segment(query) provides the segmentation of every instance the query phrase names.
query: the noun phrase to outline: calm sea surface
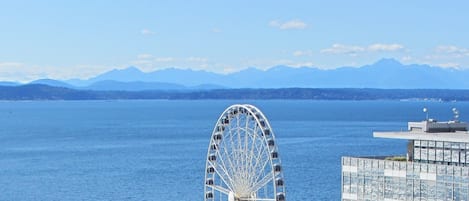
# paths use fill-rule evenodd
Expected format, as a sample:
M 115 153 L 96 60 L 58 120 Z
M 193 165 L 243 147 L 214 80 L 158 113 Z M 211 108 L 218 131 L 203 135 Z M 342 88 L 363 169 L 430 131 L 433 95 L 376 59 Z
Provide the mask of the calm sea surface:
M 340 200 L 340 157 L 344 155 L 360 156 L 405 154 L 405 140 L 372 139 L 372 131 L 398 130 L 406 129 L 406 121 L 425 119 L 422 107 L 428 107 L 430 116 L 442 120 L 448 120 L 452 117 L 451 108 L 456 107 L 461 113 L 461 120 L 467 120 L 469 116 L 469 102 L 448 103 L 432 102 L 366 101 L 226 101 L 171 101 L 158 100 L 154 101 L 62 101 L 0 102 L 0 201 L 73 200 L 119 200 L 192 201 L 203 200 L 203 191 L 206 151 L 213 127 L 218 117 L 225 108 L 234 103 L 251 103 L 260 108 L 270 121 L 276 136 L 284 169 L 288 201 L 319 200 Z

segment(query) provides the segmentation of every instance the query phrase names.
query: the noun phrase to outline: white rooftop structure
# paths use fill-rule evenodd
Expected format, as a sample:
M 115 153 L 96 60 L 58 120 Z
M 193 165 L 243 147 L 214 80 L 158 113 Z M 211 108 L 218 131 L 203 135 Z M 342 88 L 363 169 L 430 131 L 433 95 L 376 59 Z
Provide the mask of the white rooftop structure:
M 458 142 L 464 142 L 469 143 L 469 133 L 467 130 L 468 124 L 465 122 L 453 121 L 441 122 L 431 119 L 423 121 L 419 122 L 408 122 L 408 131 L 388 132 L 373 132 L 373 137 L 384 138 L 400 139 L 417 140 L 430 140 L 435 141 Z

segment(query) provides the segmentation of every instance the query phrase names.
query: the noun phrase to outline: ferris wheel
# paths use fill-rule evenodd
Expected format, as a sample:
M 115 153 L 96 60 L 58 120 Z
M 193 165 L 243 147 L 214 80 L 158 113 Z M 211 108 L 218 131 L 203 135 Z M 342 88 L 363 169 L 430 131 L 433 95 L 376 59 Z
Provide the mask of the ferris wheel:
M 274 134 L 267 119 L 261 111 L 254 106 L 245 104 L 243 105 L 237 104 L 229 107 L 222 113 L 217 122 L 213 131 L 209 145 L 207 154 L 205 176 L 205 201 L 285 201 L 285 187 L 281 164 Z

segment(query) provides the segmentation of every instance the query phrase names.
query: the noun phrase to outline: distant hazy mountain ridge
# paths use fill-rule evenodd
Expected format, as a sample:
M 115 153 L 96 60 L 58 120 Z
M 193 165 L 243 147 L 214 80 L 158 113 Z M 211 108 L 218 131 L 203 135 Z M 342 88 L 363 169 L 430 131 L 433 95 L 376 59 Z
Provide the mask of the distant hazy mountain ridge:
M 393 59 L 382 59 L 373 64 L 360 67 L 342 67 L 330 70 L 322 70 L 318 68 L 306 67 L 297 68 L 285 66 L 276 66 L 264 71 L 254 68 L 250 68 L 229 74 L 220 74 L 204 71 L 171 68 L 145 73 L 134 67 L 118 70 L 112 70 L 87 80 L 76 79 L 59 81 L 46 79 L 38 80 L 31 83 L 79 89 L 98 90 L 119 90 L 130 91 L 153 90 L 198 90 L 224 88 L 288 88 L 292 87 L 309 88 L 379 88 L 388 89 L 392 88 L 407 89 L 469 89 L 469 70 L 461 70 L 414 64 L 410 65 L 404 65 Z M 16 84 L 4 81 L 4 85 L 14 86 Z

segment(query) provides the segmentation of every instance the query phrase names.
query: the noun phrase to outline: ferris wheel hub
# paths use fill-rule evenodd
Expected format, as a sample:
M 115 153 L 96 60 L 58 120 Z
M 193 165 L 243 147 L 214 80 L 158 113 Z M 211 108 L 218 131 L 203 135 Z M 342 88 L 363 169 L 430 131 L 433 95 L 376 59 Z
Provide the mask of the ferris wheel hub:
M 228 199 L 229 197 L 228 201 L 235 201 L 235 197 L 233 192 L 231 190 L 229 193 Z

